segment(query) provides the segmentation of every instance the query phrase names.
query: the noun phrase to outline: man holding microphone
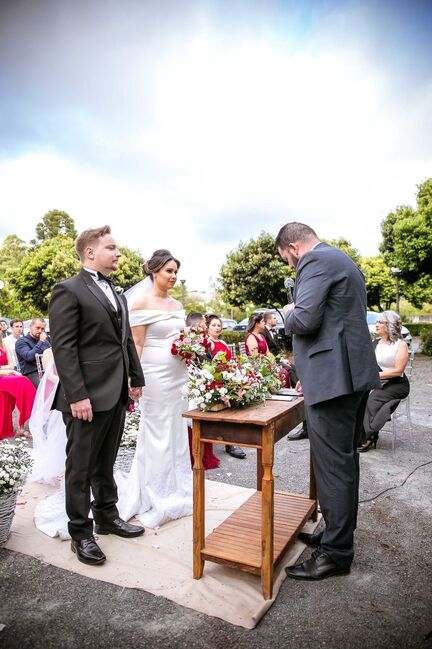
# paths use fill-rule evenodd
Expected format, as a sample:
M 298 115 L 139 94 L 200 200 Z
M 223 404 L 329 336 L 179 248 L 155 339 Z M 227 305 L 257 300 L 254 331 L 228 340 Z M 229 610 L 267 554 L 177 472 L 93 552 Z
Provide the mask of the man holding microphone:
M 291 222 L 282 227 L 276 239 L 276 246 L 281 258 L 297 273 L 292 304 L 284 306 L 286 330 L 292 332 L 295 363 L 304 397 L 313 466 L 315 472 L 319 502 L 326 526 L 322 535 L 302 535 L 303 540 L 317 548 L 308 560 L 286 569 L 287 575 L 293 578 L 315 580 L 334 575 L 348 574 L 354 556 L 353 535 L 356 525 L 358 502 L 359 465 L 357 448 L 366 400 L 369 390 L 380 386 L 377 364 L 365 316 L 367 307 L 365 282 L 361 272 L 351 259 L 340 250 L 320 241 L 313 229 L 303 223 Z

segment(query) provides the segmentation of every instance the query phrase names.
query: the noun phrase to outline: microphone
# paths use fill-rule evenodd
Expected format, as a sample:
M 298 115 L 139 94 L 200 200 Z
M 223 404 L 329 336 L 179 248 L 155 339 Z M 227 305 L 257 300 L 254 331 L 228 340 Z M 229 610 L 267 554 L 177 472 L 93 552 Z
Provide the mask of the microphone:
M 294 280 L 290 278 L 286 278 L 284 282 L 284 286 L 286 290 L 287 294 L 287 304 L 291 304 L 294 302 L 292 290 L 294 287 Z

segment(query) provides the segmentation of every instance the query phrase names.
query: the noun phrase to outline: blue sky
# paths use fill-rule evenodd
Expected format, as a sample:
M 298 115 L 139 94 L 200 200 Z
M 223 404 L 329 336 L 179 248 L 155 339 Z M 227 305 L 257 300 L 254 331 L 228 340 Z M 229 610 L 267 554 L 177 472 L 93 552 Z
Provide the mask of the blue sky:
M 432 11 L 428 2 L 347 2 L 204 1 L 76 0 L 2 0 L 0 8 L 0 240 L 12 232 L 29 241 L 42 214 L 55 207 L 71 214 L 79 230 L 109 222 L 118 241 L 149 256 L 155 248 L 167 247 L 182 260 L 182 272 L 190 289 L 206 288 L 210 276 L 215 277 L 227 253 L 264 230 L 274 233 L 288 220 L 307 221 L 323 238 L 346 237 L 364 255 L 378 254 L 381 221 L 397 204 L 414 204 L 416 184 L 432 175 Z

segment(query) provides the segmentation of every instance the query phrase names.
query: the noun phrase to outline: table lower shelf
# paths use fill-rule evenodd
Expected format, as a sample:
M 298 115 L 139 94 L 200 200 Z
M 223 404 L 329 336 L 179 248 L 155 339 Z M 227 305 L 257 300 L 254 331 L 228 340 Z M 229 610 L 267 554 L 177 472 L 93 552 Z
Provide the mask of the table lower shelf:
M 223 522 L 206 538 L 204 547 L 201 551 L 202 559 L 211 561 L 238 568 L 242 570 L 256 574 L 261 574 L 262 560 L 261 503 L 261 492 L 256 491 L 251 497 Z M 274 547 L 273 560 L 274 566 L 278 563 L 289 545 L 293 543 L 297 535 L 316 508 L 316 502 L 303 495 L 283 492 L 274 492 Z

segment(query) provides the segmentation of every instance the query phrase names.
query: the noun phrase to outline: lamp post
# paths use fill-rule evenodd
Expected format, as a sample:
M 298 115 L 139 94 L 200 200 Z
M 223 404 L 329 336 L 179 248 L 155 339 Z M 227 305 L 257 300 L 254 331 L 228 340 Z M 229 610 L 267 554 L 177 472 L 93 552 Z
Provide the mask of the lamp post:
M 399 275 L 400 275 L 402 271 L 398 268 L 397 267 L 393 267 L 392 266 L 391 271 L 395 276 L 396 280 L 396 311 L 399 315 L 399 303 L 400 299 L 399 288 Z
M 186 280 L 184 279 L 180 279 L 181 289 L 181 300 L 183 308 L 185 307 L 185 284 Z

